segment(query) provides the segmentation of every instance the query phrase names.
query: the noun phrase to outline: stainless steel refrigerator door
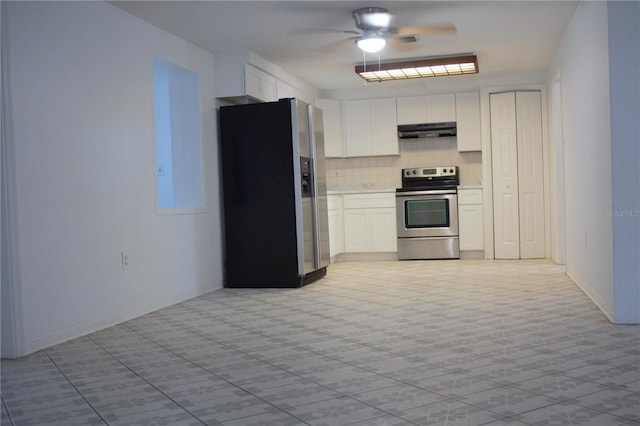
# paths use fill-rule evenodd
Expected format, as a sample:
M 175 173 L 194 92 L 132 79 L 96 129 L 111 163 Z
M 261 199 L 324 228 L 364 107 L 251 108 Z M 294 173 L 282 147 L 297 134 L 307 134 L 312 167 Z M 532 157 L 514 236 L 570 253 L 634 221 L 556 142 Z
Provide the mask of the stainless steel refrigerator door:
M 303 191 L 302 187 L 305 182 L 313 187 L 313 162 L 307 165 L 309 170 L 305 170 L 306 159 L 310 159 L 310 143 L 308 104 L 296 99 L 291 99 L 291 107 L 294 166 L 294 183 L 296 227 L 298 269 L 299 275 L 305 275 L 315 270 L 314 231 L 314 213 L 313 188 L 311 194 L 303 196 Z M 273 167 L 279 167 L 275 163 Z
M 310 121 L 312 128 L 309 133 L 311 134 L 311 148 L 314 179 L 313 178 L 314 186 L 315 201 L 314 212 L 314 223 L 315 263 L 316 269 L 328 266 L 330 262 L 328 215 L 327 190 L 324 141 L 324 131 L 322 110 L 309 104 Z

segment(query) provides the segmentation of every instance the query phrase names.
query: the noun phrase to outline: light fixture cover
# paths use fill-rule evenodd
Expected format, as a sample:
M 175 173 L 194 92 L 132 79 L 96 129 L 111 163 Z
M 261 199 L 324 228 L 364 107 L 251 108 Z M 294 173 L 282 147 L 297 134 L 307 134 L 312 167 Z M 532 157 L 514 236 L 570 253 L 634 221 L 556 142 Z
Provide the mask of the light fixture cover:
M 363 64 L 355 66 L 355 72 L 368 82 L 396 80 L 468 74 L 474 74 L 479 72 L 477 58 L 475 54 L 463 54 L 461 55 L 453 55 L 415 59 L 411 59 L 402 61 L 388 62 L 367 66 Z
M 386 40 L 381 37 L 368 37 L 366 38 L 361 38 L 356 41 L 357 46 L 362 50 L 369 53 L 379 52 L 386 44 Z

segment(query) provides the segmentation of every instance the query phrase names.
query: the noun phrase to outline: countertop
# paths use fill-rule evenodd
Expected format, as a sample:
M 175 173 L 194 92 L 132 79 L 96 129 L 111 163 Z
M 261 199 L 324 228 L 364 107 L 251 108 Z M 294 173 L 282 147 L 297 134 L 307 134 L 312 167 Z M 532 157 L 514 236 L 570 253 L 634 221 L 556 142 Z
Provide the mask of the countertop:
M 459 191 L 460 190 L 467 189 L 482 189 L 483 187 L 482 183 L 480 182 L 461 182 L 458 186 Z
M 332 189 L 327 191 L 327 195 L 361 194 L 372 193 L 395 193 L 397 188 L 393 187 L 383 186 L 379 187 L 372 184 L 363 184 L 361 185 L 350 185 Z M 482 189 L 483 187 L 481 182 L 462 182 L 456 187 L 460 190 L 471 189 Z
M 396 193 L 396 187 L 387 187 L 389 186 L 380 187 L 370 184 L 364 184 L 362 185 L 353 185 L 336 188 L 327 191 L 328 196 L 329 195 L 360 194 L 371 193 Z

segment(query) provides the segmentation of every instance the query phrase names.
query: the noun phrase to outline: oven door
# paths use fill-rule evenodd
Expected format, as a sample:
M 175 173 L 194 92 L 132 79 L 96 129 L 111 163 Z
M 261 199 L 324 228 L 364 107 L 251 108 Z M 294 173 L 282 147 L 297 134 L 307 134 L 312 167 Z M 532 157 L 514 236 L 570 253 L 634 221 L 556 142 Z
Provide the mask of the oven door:
M 458 236 L 458 225 L 457 192 L 453 190 L 419 190 L 421 191 L 396 192 L 397 233 L 398 238 L 433 237 Z

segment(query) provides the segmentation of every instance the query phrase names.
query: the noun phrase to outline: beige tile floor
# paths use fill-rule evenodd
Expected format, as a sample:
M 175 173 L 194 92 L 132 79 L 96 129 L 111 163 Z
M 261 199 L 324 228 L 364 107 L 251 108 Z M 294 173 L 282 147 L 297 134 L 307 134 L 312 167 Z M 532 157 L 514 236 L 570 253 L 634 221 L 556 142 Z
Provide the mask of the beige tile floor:
M 325 278 L 302 289 L 223 289 L 16 360 L 2 360 L 2 425 L 203 425 L 467 425 L 597 425 L 640 425 L 640 327 L 611 324 L 556 264 L 547 261 L 448 261 L 360 262 L 332 264 Z

